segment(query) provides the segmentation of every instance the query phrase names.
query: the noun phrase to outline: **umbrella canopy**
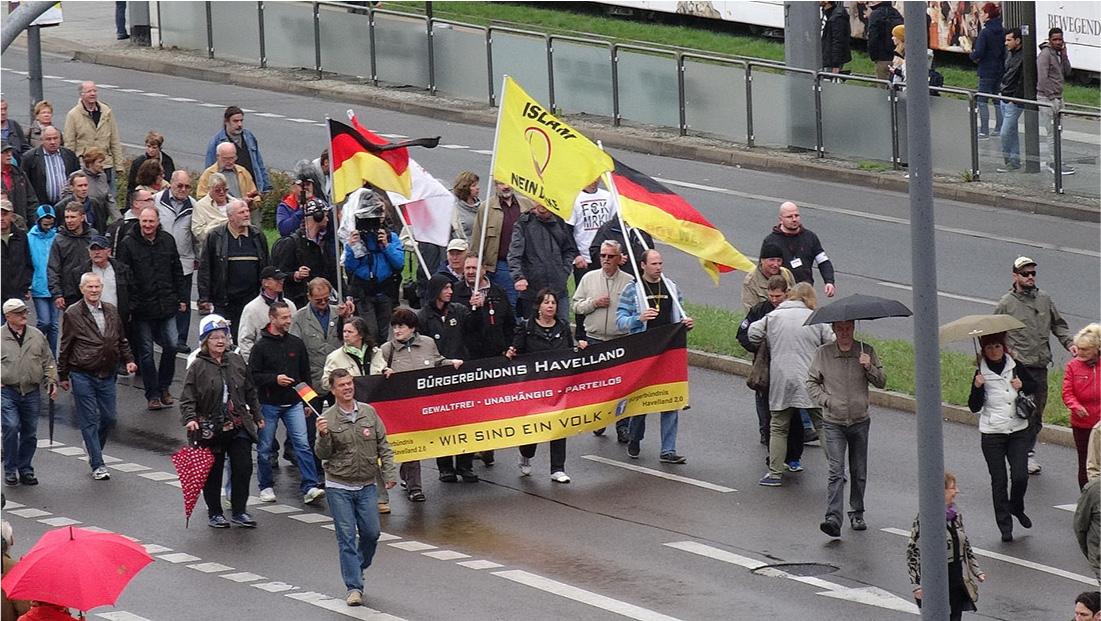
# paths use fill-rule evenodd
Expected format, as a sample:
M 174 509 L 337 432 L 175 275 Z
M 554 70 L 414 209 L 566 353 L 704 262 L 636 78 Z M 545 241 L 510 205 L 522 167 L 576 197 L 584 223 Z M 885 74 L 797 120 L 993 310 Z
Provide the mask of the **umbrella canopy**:
M 99 532 L 68 526 L 48 532 L 15 564 L 2 581 L 3 589 L 10 598 L 42 601 L 85 611 L 101 606 L 114 605 L 124 588 L 137 573 L 153 560 L 143 547 L 117 534 Z
M 912 315 L 912 311 L 903 304 L 896 300 L 860 294 L 854 294 L 838 300 L 816 310 L 807 318 L 804 325 L 827 323 L 838 321 L 878 319 L 888 317 L 906 317 Z
M 176 452 L 171 458 L 178 474 L 184 499 L 185 519 L 185 528 L 189 523 L 189 519 L 205 484 L 214 462 L 214 456 L 210 449 L 203 447 L 197 447 L 189 445 Z
M 939 327 L 939 339 L 942 344 L 952 342 L 968 340 L 985 335 L 1020 329 L 1025 327 L 1024 323 L 1009 315 L 996 314 L 992 315 L 973 315 L 965 316 Z

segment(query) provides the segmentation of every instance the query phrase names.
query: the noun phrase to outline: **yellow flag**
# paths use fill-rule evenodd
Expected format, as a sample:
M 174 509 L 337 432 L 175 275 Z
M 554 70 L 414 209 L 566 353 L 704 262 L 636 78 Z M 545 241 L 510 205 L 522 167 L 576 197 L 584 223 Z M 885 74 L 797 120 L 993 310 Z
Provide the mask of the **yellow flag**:
M 510 185 L 516 191 L 547 207 L 552 212 L 565 219 L 570 217 L 575 199 L 583 188 L 614 167 L 612 158 L 591 141 L 547 110 L 531 97 L 510 77 L 506 76 L 496 135 L 493 175 L 496 181 Z

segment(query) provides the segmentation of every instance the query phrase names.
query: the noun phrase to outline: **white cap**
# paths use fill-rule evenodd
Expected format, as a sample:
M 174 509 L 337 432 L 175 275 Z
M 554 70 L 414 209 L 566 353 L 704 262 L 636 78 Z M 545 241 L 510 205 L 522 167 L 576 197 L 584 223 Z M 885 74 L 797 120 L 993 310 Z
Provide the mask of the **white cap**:
M 28 310 L 28 308 L 23 300 L 15 298 L 12 298 L 5 301 L 2 306 L 2 311 L 4 315 L 12 312 L 19 312 Z

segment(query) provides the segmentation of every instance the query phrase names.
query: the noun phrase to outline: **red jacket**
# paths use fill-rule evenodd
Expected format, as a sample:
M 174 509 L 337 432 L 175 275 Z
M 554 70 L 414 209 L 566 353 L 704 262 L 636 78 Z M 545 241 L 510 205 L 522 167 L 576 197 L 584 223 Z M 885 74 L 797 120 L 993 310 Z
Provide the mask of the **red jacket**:
M 1075 358 L 1067 362 L 1063 383 L 1063 401 L 1067 408 L 1071 410 L 1070 422 L 1072 427 L 1089 429 L 1096 425 L 1101 418 L 1101 377 L 1098 360 L 1094 360 L 1092 365 Z M 1087 412 L 1087 416 L 1083 418 L 1074 414 L 1074 409 L 1084 407 Z

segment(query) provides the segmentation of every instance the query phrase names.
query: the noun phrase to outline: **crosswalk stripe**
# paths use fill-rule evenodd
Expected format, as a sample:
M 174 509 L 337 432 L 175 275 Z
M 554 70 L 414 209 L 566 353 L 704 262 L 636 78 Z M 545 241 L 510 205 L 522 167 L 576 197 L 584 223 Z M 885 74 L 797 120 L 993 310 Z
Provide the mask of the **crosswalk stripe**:
M 652 469 L 594 455 L 583 455 L 583 459 L 617 467 L 673 481 L 687 484 L 722 493 L 736 492 L 736 489 L 723 486 L 708 482 L 668 473 L 663 471 Z
M 633 619 L 640 621 L 679 621 L 673 617 L 576 587 L 521 570 L 506 570 L 491 573 L 497 576 L 537 589 Z

